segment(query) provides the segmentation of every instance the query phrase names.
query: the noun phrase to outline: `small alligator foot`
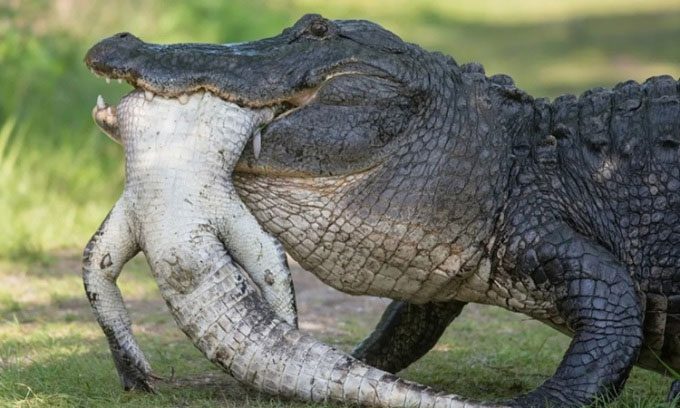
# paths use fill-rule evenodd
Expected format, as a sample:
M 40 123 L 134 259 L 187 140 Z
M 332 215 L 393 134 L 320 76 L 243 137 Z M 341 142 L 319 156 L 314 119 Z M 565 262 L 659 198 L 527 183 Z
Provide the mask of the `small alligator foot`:
M 678 397 L 680 397 L 680 380 L 675 380 L 671 385 L 667 398 L 668 403 L 678 400 Z
M 83 277 L 86 293 L 98 322 L 106 335 L 122 385 L 126 391 L 134 389 L 154 392 L 149 380 L 151 368 L 132 333 L 132 324 L 116 281 L 124 264 L 140 250 L 130 231 L 125 209 L 118 202 L 85 248 L 83 263 Z
M 115 364 L 123 387 L 125 391 L 139 390 L 151 393 L 156 393 L 151 381 L 159 378 L 144 369 L 131 362 L 128 357 L 123 357 L 119 355 L 114 357 Z
M 151 373 L 151 368 L 144 355 L 136 342 L 124 341 L 116 341 L 114 345 L 109 338 L 114 362 L 122 385 L 126 391 L 137 390 L 153 393 L 155 393 L 152 383 L 152 379 L 153 381 L 161 378 Z

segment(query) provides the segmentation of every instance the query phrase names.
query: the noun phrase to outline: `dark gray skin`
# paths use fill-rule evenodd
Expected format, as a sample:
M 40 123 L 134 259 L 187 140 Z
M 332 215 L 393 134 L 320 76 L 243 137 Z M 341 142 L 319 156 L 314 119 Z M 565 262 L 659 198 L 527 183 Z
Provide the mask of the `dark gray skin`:
M 353 356 L 371 365 L 392 373 L 400 371 L 427 353 L 436 343 L 450 323 L 461 313 L 465 303 L 456 301 L 419 304 L 415 304 L 403 301 L 393 301 L 386 309 L 380 321 L 373 332 L 357 346 L 353 352 Z
M 293 258 L 329 285 L 349 293 L 391 297 L 400 302 L 390 306 L 377 330 L 355 353 L 364 360 L 395 372 L 426 352 L 466 302 L 493 304 L 534 317 L 574 337 L 556 373 L 538 388 L 509 402 L 517 406 L 578 406 L 618 394 L 634 364 L 668 375 L 666 367 L 680 371 L 680 180 L 680 97 L 677 81 L 668 76 L 651 78 L 641 85 L 629 80 L 610 90 L 599 88 L 549 101 L 533 98 L 515 87 L 507 75 L 488 77 L 477 63 L 460 66 L 452 59 L 407 43 L 373 23 L 362 21 L 331 21 L 309 14 L 277 37 L 236 45 L 183 44 L 164 46 L 144 43 L 128 33 L 104 40 L 89 51 L 85 61 L 95 72 L 170 98 L 203 89 L 246 107 L 277 106 L 280 113 L 261 131 L 262 147 L 257 159 L 248 145 L 237 167 L 234 182 L 242 198 L 265 229 L 279 239 Z M 675 382 L 670 397 L 680 388 Z

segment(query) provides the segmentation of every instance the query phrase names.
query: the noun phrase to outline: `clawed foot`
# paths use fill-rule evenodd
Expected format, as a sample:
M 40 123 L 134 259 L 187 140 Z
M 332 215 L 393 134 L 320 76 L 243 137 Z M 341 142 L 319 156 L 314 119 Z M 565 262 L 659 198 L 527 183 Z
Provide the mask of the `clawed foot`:
M 114 361 L 123 387 L 126 391 L 139 390 L 151 393 L 156 392 L 152 384 L 153 381 L 162 379 L 163 378 L 155 375 L 151 372 L 151 367 L 142 353 L 136 346 L 125 348 L 126 347 L 112 348 Z

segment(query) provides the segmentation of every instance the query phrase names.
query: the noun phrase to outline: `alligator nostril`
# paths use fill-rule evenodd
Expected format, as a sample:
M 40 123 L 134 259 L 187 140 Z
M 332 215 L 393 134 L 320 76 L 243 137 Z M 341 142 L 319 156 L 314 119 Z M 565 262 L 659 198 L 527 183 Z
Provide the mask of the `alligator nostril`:
M 124 33 L 120 33 L 115 36 L 118 38 L 125 38 L 130 36 L 130 34 L 126 32 Z

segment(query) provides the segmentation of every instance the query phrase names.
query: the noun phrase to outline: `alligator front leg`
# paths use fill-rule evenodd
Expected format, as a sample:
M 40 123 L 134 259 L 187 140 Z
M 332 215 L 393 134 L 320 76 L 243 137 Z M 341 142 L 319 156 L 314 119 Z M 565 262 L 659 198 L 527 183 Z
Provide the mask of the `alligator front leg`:
M 125 390 L 138 389 L 153 392 L 150 382 L 151 368 L 133 335 L 129 315 L 116 282 L 124 264 L 139 252 L 139 248 L 131 232 L 121 199 L 113 208 L 89 242 L 84 251 L 83 268 L 83 280 L 87 296 L 98 322 L 106 335 L 121 382 Z
M 511 405 L 525 407 L 564 406 L 576 407 L 591 404 L 597 397 L 614 398 L 623 386 L 638 355 L 642 344 L 642 304 L 635 284 L 628 270 L 607 250 L 597 243 L 575 232 L 566 226 L 559 226 L 527 249 L 520 258 L 518 273 L 531 277 L 537 286 L 545 288 L 553 294 L 559 312 L 574 333 L 571 344 L 555 374 L 535 390 L 511 401 Z
M 457 301 L 437 303 L 435 302 L 419 305 L 401 301 L 393 301 L 386 309 L 374 331 L 355 348 L 352 354 L 356 358 L 365 362 L 370 365 L 392 373 L 400 371 L 426 354 L 436 343 L 450 323 L 460 314 L 466 303 Z

